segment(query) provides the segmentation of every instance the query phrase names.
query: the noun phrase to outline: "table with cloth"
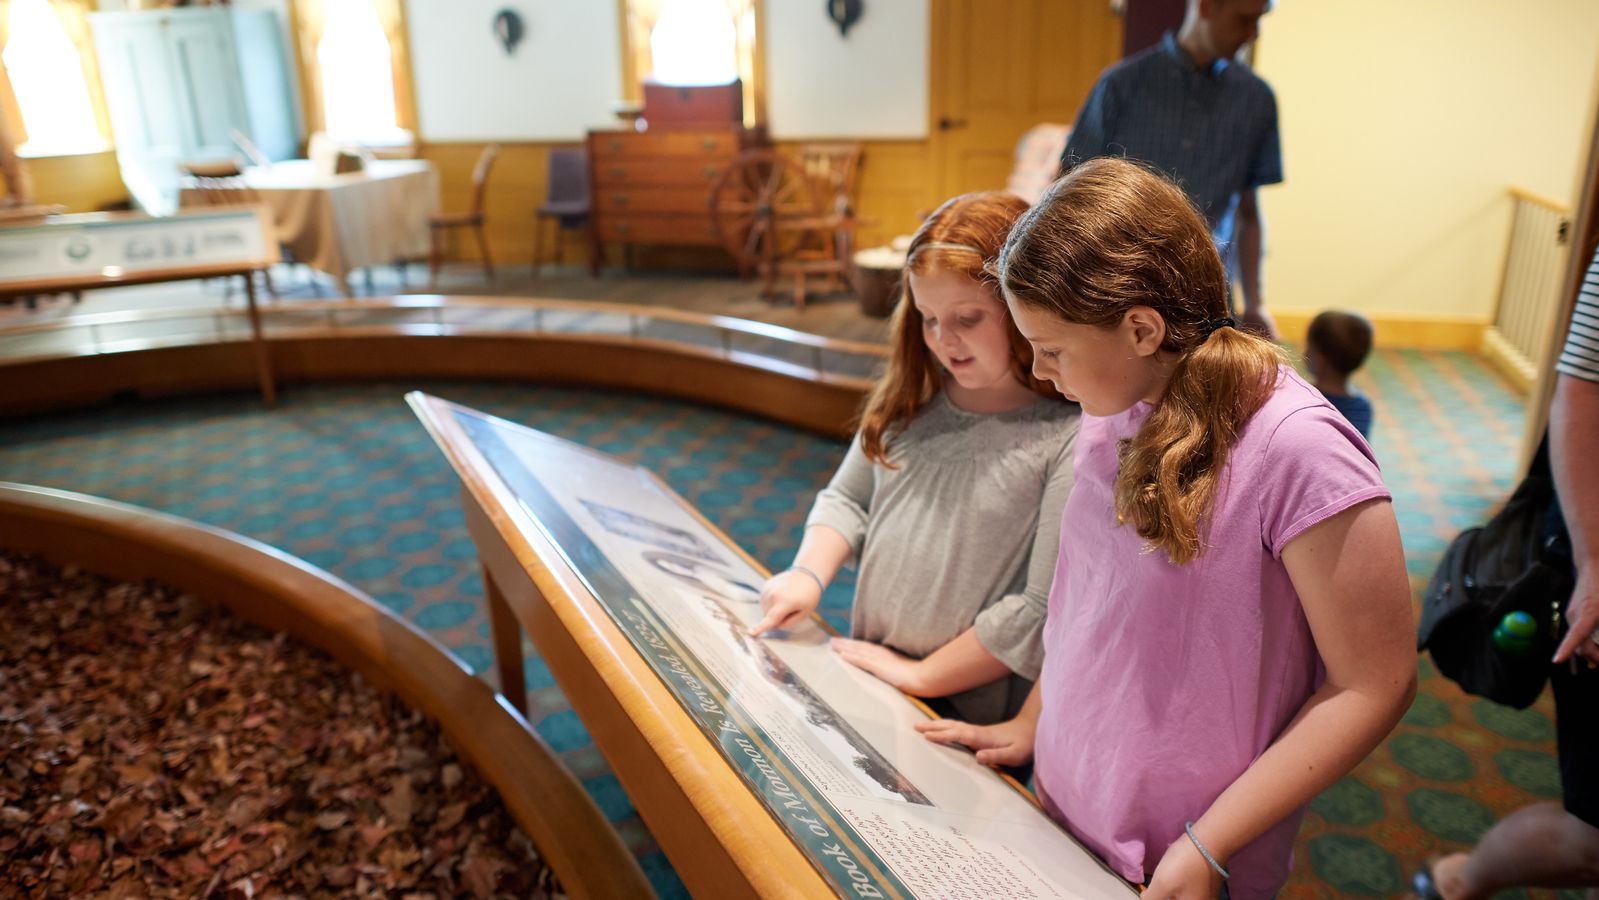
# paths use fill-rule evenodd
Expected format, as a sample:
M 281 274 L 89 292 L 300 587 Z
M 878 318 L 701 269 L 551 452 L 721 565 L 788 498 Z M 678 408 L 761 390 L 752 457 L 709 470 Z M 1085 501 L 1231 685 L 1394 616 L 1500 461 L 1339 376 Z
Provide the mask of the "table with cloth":
M 429 217 L 438 210 L 438 174 L 427 160 L 370 160 L 363 171 L 332 175 L 318 171 L 309 160 L 286 160 L 269 166 L 249 168 L 219 191 L 214 182 L 204 188 L 192 183 L 184 185 L 180 203 L 185 206 L 214 205 L 230 188 L 238 190 L 244 203 L 262 203 L 271 209 L 278 238 L 291 252 L 293 259 L 331 276 L 342 294 L 350 297 L 348 277 L 353 270 L 426 256 L 429 244 Z

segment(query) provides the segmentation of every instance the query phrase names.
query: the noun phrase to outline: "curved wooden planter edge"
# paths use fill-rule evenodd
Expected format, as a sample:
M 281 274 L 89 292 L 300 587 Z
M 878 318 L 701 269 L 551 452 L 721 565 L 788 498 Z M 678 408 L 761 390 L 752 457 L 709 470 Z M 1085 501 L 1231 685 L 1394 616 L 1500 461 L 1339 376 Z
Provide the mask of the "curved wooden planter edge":
M 326 651 L 381 689 L 390 690 L 438 724 L 455 749 L 496 788 L 519 825 L 528 833 L 569 894 L 576 897 L 640 897 L 653 893 L 637 862 L 575 778 L 513 708 L 436 641 L 353 586 L 282 551 L 246 537 L 164 513 L 72 492 L 0 481 L 0 547 L 36 553 L 58 564 L 72 564 L 109 577 L 134 581 L 154 579 L 222 605 L 246 620 L 288 633 Z
M 819 376 L 805 368 L 746 353 L 725 353 L 665 340 L 567 333 L 479 333 L 440 335 L 346 329 L 268 339 L 266 347 L 279 386 L 334 381 L 424 378 L 485 381 L 512 381 L 616 390 L 676 398 L 760 416 L 839 439 L 850 438 L 854 417 L 872 381 L 844 376 Z M 0 417 L 15 417 L 107 402 L 122 396 L 156 397 L 253 388 L 258 382 L 250 342 L 236 340 L 32 359 L 0 360 L 0 372 L 11 389 L 0 395 Z

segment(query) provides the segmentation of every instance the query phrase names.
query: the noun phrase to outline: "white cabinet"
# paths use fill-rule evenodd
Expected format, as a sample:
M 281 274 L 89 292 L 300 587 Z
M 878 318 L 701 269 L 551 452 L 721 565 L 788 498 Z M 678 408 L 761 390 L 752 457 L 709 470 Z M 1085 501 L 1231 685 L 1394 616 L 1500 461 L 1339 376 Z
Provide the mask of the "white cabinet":
M 180 162 L 238 155 L 230 134 L 235 130 L 247 136 L 271 160 L 291 158 L 298 154 L 300 137 L 289 58 L 274 11 L 236 10 L 216 6 L 149 11 L 92 13 L 90 19 L 122 176 L 138 206 L 159 215 L 176 209 Z

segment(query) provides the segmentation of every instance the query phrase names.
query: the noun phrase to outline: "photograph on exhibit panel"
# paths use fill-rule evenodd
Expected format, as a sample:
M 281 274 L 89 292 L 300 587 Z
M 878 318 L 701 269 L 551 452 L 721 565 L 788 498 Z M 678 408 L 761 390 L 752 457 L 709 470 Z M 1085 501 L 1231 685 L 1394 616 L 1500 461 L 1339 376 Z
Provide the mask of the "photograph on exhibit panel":
M 776 636 L 751 638 L 746 630 L 761 618 L 758 590 L 767 575 L 649 470 L 548 434 L 425 395 L 411 395 L 420 415 L 448 419 L 447 432 L 459 434 L 473 452 L 455 455 L 499 481 L 692 719 L 840 896 L 1127 898 L 1133 890 L 1043 813 L 1028 795 L 963 749 L 931 744 L 912 728 L 929 716 L 925 708 L 876 678 L 843 662 L 827 646 L 832 635 L 818 619 Z

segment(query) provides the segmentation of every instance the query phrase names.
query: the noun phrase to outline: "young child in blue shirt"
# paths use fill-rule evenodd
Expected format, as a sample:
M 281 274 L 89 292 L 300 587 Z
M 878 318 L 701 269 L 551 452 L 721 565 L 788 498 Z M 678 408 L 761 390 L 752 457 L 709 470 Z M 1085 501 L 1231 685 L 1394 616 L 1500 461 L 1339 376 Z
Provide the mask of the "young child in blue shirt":
M 1318 314 L 1309 325 L 1306 338 L 1305 360 L 1315 386 L 1323 395 L 1363 436 L 1369 440 L 1373 417 L 1373 406 L 1365 395 L 1348 387 L 1348 380 L 1363 364 L 1372 348 L 1374 329 L 1369 319 L 1359 313 L 1329 310 Z

